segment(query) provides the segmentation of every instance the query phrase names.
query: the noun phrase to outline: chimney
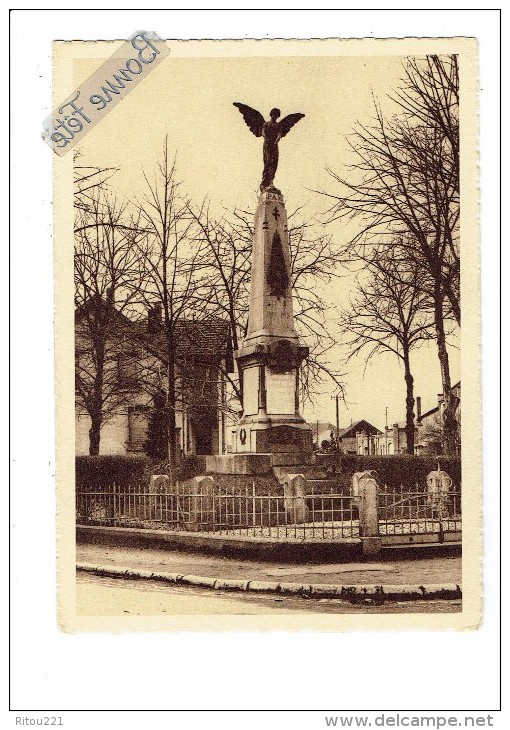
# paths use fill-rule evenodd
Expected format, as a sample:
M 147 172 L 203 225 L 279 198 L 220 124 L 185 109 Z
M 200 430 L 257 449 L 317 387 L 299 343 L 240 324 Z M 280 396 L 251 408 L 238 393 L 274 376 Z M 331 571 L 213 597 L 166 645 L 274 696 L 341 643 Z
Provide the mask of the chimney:
M 147 328 L 149 334 L 155 334 L 159 332 L 161 328 L 162 322 L 162 307 L 159 303 L 151 306 L 148 311 Z
M 399 428 L 398 423 L 394 423 L 392 426 L 393 432 L 393 436 L 394 454 L 398 454 L 400 453 L 400 449 Z
M 416 400 L 417 416 L 417 424 L 420 424 L 421 420 L 421 415 L 422 411 L 421 406 L 421 397 L 417 396 Z

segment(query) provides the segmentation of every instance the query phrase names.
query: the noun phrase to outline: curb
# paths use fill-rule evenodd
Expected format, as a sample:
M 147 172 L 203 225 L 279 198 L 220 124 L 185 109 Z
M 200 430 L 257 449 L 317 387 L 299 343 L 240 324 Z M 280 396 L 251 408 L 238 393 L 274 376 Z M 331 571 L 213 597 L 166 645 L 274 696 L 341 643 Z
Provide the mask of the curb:
M 160 573 L 113 566 L 99 566 L 80 562 L 76 567 L 77 571 L 86 572 L 102 577 L 120 578 L 136 580 L 153 580 L 183 586 L 192 586 L 215 590 L 234 591 L 248 591 L 258 593 L 274 593 L 280 595 L 300 595 L 309 598 L 338 598 L 353 603 L 383 603 L 387 601 L 410 600 L 443 600 L 460 599 L 462 595 L 461 585 L 451 583 L 420 585 L 403 585 L 393 584 L 363 585 L 307 584 L 233 579 L 164 572 Z
M 222 534 L 131 528 L 82 525 L 76 525 L 76 543 L 85 544 L 137 547 L 149 547 L 153 549 L 206 553 L 239 558 L 248 557 L 257 560 L 271 560 L 275 562 L 304 562 L 310 558 L 315 560 L 319 557 L 339 561 L 362 558 L 362 538 L 346 538 L 332 540 L 315 538 L 304 540 L 291 538 L 284 540 L 268 537 L 235 536 Z M 461 543 L 457 541 L 438 542 L 438 536 L 428 535 L 433 541 L 414 543 L 412 535 L 409 542 L 393 544 L 394 536 L 382 538 L 381 554 L 387 550 L 393 552 L 425 551 L 458 552 L 461 548 Z

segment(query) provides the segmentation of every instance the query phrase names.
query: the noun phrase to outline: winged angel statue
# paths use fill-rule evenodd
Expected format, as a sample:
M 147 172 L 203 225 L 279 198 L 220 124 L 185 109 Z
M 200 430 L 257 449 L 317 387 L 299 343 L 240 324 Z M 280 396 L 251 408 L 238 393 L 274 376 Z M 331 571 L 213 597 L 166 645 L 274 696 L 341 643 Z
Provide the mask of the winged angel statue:
M 260 187 L 261 191 L 272 186 L 277 169 L 279 156 L 278 143 L 305 114 L 300 113 L 290 114 L 278 122 L 277 120 L 281 113 L 279 109 L 273 108 L 270 112 L 270 120 L 266 122 L 260 112 L 242 103 L 236 102 L 234 104 L 242 114 L 245 122 L 255 137 L 264 137 L 263 154 L 264 169 Z

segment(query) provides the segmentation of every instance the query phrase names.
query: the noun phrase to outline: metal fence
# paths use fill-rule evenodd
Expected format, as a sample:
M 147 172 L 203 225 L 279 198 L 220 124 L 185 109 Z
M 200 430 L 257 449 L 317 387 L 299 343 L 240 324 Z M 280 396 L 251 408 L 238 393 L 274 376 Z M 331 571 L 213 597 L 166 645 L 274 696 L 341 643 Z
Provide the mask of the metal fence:
M 233 492 L 214 485 L 213 489 L 200 493 L 183 485 L 177 485 L 170 493 L 150 491 L 143 487 L 131 487 L 119 489 L 114 485 L 110 488 L 99 491 L 79 492 L 76 499 L 76 516 L 79 524 L 204 532 L 253 537 L 262 537 L 282 539 L 325 539 L 350 538 L 359 536 L 359 524 L 357 508 L 349 495 L 333 493 L 309 495 L 305 497 L 267 494 L 256 494 L 254 487 L 247 486 L 245 490 Z
M 187 484 L 178 484 L 170 491 L 150 491 L 144 485 L 119 488 L 115 485 L 96 491 L 79 491 L 76 496 L 76 515 L 78 524 L 212 533 L 235 536 L 271 538 L 282 540 L 324 540 L 359 539 L 364 531 L 360 527 L 360 511 L 364 508 L 359 498 L 337 492 L 296 496 L 256 493 L 255 485 L 234 491 L 220 487 L 211 480 L 209 488 L 197 490 Z M 418 484 L 411 488 L 401 485 L 394 488 L 378 487 L 376 501 L 379 536 L 396 541 L 406 542 L 406 536 L 460 533 L 462 529 L 460 491 L 451 490 L 442 494 L 432 493 Z
M 386 487 L 380 488 L 377 494 L 377 507 L 379 522 L 379 532 L 381 536 L 394 535 L 425 534 L 455 532 L 460 532 L 462 528 L 461 507 L 461 491 L 451 490 L 440 492 L 427 490 L 427 488 L 416 485 L 412 488 L 401 485 L 390 490 Z

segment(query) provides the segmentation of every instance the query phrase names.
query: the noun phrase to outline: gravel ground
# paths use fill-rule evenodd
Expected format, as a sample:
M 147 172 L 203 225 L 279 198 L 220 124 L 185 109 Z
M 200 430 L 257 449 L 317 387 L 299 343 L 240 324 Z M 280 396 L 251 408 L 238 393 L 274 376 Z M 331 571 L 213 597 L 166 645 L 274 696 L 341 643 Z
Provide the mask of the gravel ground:
M 317 539 L 331 540 L 345 538 L 356 538 L 360 536 L 359 525 L 359 520 L 348 520 L 350 521 L 321 522 L 253 527 L 227 527 L 219 530 L 203 531 L 193 531 L 193 534 L 221 534 L 235 536 L 264 537 L 283 540 L 288 539 L 296 540 Z M 440 523 L 443 532 L 460 532 L 463 528 L 461 519 L 449 520 L 417 520 L 412 521 L 394 519 L 379 522 L 380 535 L 431 534 L 440 532 Z M 116 526 L 132 527 L 173 531 L 187 531 L 177 525 L 163 522 L 132 520 L 128 518 L 118 520 Z
M 305 523 L 299 525 L 275 526 L 245 529 L 242 528 L 222 531 L 234 535 L 248 535 L 256 537 L 268 537 L 280 539 L 331 539 L 359 537 L 359 520 L 339 522 Z M 417 534 L 436 533 L 440 531 L 440 521 L 419 520 L 411 522 L 399 520 L 380 522 L 380 535 Z M 462 527 L 460 520 L 443 520 L 442 525 L 442 531 L 461 531 Z

